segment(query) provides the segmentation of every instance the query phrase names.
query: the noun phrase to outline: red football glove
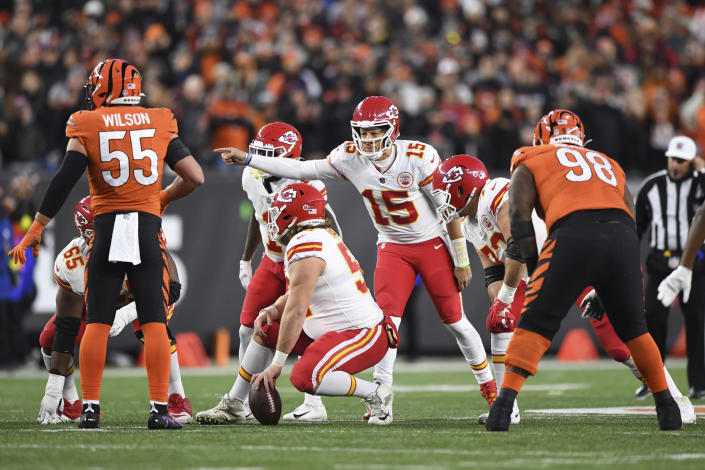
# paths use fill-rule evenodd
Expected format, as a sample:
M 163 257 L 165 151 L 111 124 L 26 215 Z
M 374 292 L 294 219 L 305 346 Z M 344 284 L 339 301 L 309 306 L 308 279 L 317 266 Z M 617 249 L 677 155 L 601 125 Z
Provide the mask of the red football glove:
M 514 331 L 516 322 L 514 315 L 510 312 L 510 305 L 500 301 L 501 300 L 495 300 L 489 311 L 489 313 L 486 319 L 486 324 L 487 330 L 491 333 L 501 333 Z
M 19 244 L 8 252 L 8 256 L 12 256 L 15 263 L 18 264 L 24 264 L 26 260 L 25 252 L 28 247 L 32 247 L 33 253 L 36 259 L 39 252 L 39 245 L 41 241 L 41 236 L 45 226 L 36 220 L 34 220 L 29 229 Z

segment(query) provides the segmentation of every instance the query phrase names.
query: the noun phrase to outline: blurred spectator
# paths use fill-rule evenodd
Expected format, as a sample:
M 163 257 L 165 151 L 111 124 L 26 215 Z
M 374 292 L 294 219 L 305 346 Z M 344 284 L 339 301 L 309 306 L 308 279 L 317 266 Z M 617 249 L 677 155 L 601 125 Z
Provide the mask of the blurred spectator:
M 0 307 L 0 368 L 7 368 L 15 365 L 13 349 L 12 345 L 14 341 L 12 337 L 15 333 L 13 326 L 12 312 L 10 299 L 13 286 L 18 282 L 10 266 L 11 258 L 7 256 L 8 251 L 14 246 L 14 242 L 12 226 L 9 216 L 7 206 L 11 204 L 10 197 L 4 194 L 4 189 L 0 186 Z
M 556 5 L 543 1 L 452 0 L 439 2 L 420 0 L 296 0 L 200 0 L 168 2 L 161 0 L 19 0 L 0 4 L 0 165 L 5 168 L 55 167 L 66 149 L 63 125 L 69 113 L 80 106 L 81 86 L 95 61 L 112 56 L 125 58 L 140 68 L 145 78 L 146 103 L 151 106 L 171 106 L 177 101 L 179 123 L 190 147 L 203 163 L 216 163 L 207 147 L 224 144 L 243 145 L 263 122 L 285 119 L 303 132 L 306 156 L 322 156 L 348 136 L 352 106 L 367 94 L 386 94 L 399 105 L 405 137 L 433 142 L 443 153 L 475 152 L 490 165 L 506 170 L 509 155 L 504 155 L 505 138 L 525 145 L 535 122 L 548 108 L 575 107 L 591 131 L 592 147 L 607 152 L 629 169 L 644 173 L 661 166 L 661 156 L 670 138 L 681 131 L 705 146 L 705 5 L 691 0 L 629 2 L 566 0 Z

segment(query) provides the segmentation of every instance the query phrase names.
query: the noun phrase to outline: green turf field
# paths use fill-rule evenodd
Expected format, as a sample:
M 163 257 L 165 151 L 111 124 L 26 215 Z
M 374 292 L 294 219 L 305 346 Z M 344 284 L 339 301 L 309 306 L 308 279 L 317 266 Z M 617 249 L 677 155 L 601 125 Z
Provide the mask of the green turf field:
M 102 431 L 79 431 L 74 423 L 40 427 L 35 421 L 45 382 L 45 374 L 38 371 L 0 377 L 0 468 L 56 469 L 61 468 L 255 468 L 408 469 L 415 470 L 458 468 L 623 468 L 646 469 L 705 468 L 705 414 L 699 415 L 699 422 L 680 431 L 658 432 L 655 416 L 582 414 L 556 415 L 528 411 L 542 409 L 641 406 L 653 406 L 653 400 L 637 401 L 632 397 L 638 383 L 623 366 L 607 361 L 573 364 L 543 361 L 538 376 L 530 379 L 519 397 L 523 421 L 505 433 L 488 433 L 475 420 L 487 407 L 469 370 L 455 358 L 444 361 L 398 364 L 395 379 L 394 423 L 387 427 L 372 427 L 360 419 L 365 407 L 357 398 L 324 398 L 330 422 L 310 425 L 281 423 L 274 428 L 253 424 L 212 428 L 190 423 L 181 431 L 148 431 L 145 426 L 147 415 L 147 386 L 143 370 L 121 369 L 106 371 L 101 402 L 104 415 Z M 184 384 L 195 411 L 216 405 L 217 395 L 230 389 L 234 372 L 210 369 L 184 372 Z M 302 397 L 283 376 L 278 383 L 286 413 L 299 404 Z M 684 361 L 668 363 L 676 382 L 685 389 Z M 705 401 L 693 403 L 705 413 Z

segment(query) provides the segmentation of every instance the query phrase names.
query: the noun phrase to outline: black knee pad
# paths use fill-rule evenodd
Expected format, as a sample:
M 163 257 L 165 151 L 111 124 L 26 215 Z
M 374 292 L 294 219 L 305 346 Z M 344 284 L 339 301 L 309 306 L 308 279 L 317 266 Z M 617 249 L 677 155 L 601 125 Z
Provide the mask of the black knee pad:
M 73 353 L 76 338 L 80 329 L 81 323 L 81 318 L 62 317 L 58 317 L 55 319 L 56 331 L 52 347 L 53 351 L 64 353 Z
M 172 333 L 168 326 L 167 325 L 166 329 L 170 342 L 171 347 L 176 346 L 176 339 L 174 335 Z

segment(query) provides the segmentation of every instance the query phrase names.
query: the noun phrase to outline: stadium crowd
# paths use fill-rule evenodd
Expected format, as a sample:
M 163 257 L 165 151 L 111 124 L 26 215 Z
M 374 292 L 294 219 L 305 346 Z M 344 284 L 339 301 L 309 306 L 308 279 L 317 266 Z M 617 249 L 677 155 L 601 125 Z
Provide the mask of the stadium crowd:
M 0 0 L 0 163 L 5 170 L 56 169 L 65 149 L 64 122 L 82 103 L 82 87 L 91 66 L 106 57 L 120 56 L 142 71 L 148 105 L 174 108 L 184 142 L 204 166 L 223 167 L 211 149 L 228 145 L 244 147 L 262 123 L 280 119 L 293 125 L 305 136 L 304 156 L 319 158 L 350 135 L 350 110 L 366 95 L 384 94 L 399 105 L 406 138 L 418 138 L 434 145 L 442 156 L 463 152 L 478 155 L 491 168 L 506 168 L 513 149 L 530 141 L 533 126 L 546 109 L 558 106 L 576 110 L 590 130 L 591 146 L 616 158 L 625 168 L 643 173 L 662 167 L 663 154 L 671 137 L 683 132 L 705 147 L 705 8 L 697 1 L 646 0 L 642 1 L 440 0 L 138 0 Z

